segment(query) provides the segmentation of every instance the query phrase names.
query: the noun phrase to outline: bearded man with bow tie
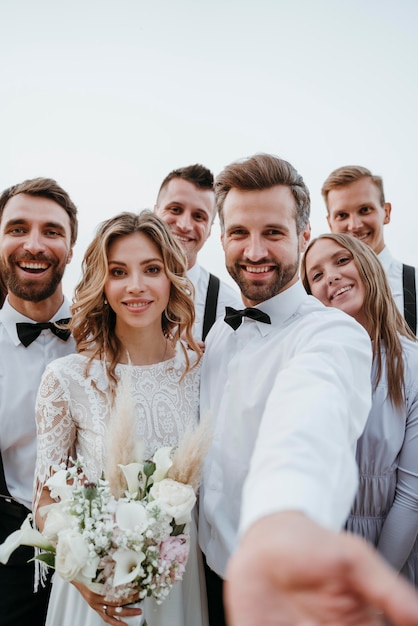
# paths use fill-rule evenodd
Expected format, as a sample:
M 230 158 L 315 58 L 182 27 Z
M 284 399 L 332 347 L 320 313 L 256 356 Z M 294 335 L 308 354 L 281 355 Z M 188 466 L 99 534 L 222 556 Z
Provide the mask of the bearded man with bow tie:
M 49 362 L 75 351 L 75 344 L 65 325 L 70 315 L 69 303 L 63 295 L 62 279 L 66 265 L 70 262 L 77 236 L 77 209 L 66 192 L 51 178 L 35 178 L 8 188 L 0 195 L 0 273 L 7 289 L 7 296 L 0 313 L 0 543 L 19 527 L 31 509 L 36 452 L 35 401 L 42 373 Z M 49 584 L 34 593 L 34 563 L 29 561 L 33 556 L 33 549 L 21 546 L 12 556 L 6 565 L 0 564 L 0 626 L 42 626 L 45 620 L 49 591 Z
M 357 486 L 357 470 L 354 452 L 356 442 L 363 430 L 371 404 L 371 347 L 368 333 L 349 316 L 307 295 L 299 278 L 299 262 L 309 240 L 310 194 L 301 176 L 290 163 L 273 155 L 261 154 L 228 165 L 216 178 L 214 187 L 227 269 L 241 290 L 244 310 L 227 309 L 225 319 L 216 321 L 207 338 L 201 377 L 201 415 L 213 419 L 213 437 L 205 463 L 199 510 L 199 537 L 206 564 L 210 626 L 226 625 L 223 609 L 224 579 L 228 601 L 228 626 L 327 624 L 374 626 L 380 622 L 377 613 L 386 611 L 393 624 L 418 624 L 418 599 L 366 544 L 347 534 L 338 534 L 348 515 Z M 413 619 L 402 621 L 393 599 L 403 597 Z

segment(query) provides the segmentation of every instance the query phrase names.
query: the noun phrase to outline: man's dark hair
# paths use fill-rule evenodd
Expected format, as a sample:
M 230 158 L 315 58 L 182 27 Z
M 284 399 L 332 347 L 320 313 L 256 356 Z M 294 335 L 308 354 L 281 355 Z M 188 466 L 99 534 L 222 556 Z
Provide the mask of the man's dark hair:
M 69 216 L 71 231 L 71 245 L 74 245 L 77 239 L 78 230 L 77 209 L 67 193 L 53 179 L 38 177 L 40 178 L 29 179 L 19 184 L 7 188 L 0 196 L 0 222 L 2 217 L 4 209 L 8 201 L 13 197 L 21 193 L 33 196 L 47 198 L 53 200 L 63 208 Z
M 222 232 L 224 230 L 223 207 L 225 199 L 230 190 L 234 188 L 243 191 L 265 190 L 277 185 L 283 185 L 289 188 L 295 200 L 295 218 L 298 235 L 308 224 L 310 212 L 310 198 L 309 191 L 302 177 L 290 163 L 276 156 L 268 154 L 257 154 L 253 156 L 237 161 L 229 165 L 217 176 L 214 186 L 216 203 Z
M 203 190 L 213 190 L 214 178 L 212 172 L 207 168 L 200 164 L 195 164 L 184 167 L 175 169 L 168 174 L 163 181 L 160 187 L 157 198 L 157 204 L 158 202 L 158 198 L 162 190 L 168 185 L 170 181 L 176 178 L 179 178 L 191 183 L 196 187 Z

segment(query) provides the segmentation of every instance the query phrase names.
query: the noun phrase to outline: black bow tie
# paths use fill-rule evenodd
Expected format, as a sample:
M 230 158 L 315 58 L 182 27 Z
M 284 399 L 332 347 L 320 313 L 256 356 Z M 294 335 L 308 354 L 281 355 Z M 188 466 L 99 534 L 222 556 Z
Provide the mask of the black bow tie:
M 226 314 L 224 320 L 229 325 L 235 330 L 241 325 L 243 317 L 247 317 L 264 323 L 271 324 L 271 320 L 269 315 L 258 309 L 249 307 L 242 310 L 236 310 L 231 307 L 225 307 Z
M 71 334 L 70 330 L 57 327 L 55 324 L 63 325 L 68 323 L 71 318 L 65 318 L 55 322 L 35 323 L 17 323 L 16 326 L 18 336 L 22 344 L 26 347 L 30 345 L 40 334 L 43 329 L 50 329 L 56 336 L 65 341 L 67 341 Z

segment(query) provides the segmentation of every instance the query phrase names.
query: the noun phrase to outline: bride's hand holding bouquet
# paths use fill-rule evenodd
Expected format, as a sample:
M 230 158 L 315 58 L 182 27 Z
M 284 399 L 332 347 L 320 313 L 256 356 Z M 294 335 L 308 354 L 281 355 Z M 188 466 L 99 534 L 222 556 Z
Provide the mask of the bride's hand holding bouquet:
M 95 482 L 90 482 L 84 472 L 83 459 L 76 459 L 71 466 L 58 469 L 45 483 L 54 502 L 38 509 L 43 521 L 42 533 L 32 528 L 31 516 L 23 523 L 22 528 L 11 535 L 0 547 L 0 562 L 6 562 L 17 545 L 32 545 L 38 548 L 36 559 L 55 570 L 63 579 L 74 584 L 92 608 L 109 624 L 124 624 L 121 618 L 141 614 L 140 608 L 126 606 L 151 595 L 159 603 L 164 601 L 173 585 L 182 579 L 187 561 L 189 546 L 188 526 L 196 499 L 196 493 L 200 480 L 202 461 L 209 441 L 203 425 L 194 432 L 187 435 L 175 453 L 172 447 L 159 448 L 150 461 L 138 460 L 119 467 L 109 481 L 104 476 Z

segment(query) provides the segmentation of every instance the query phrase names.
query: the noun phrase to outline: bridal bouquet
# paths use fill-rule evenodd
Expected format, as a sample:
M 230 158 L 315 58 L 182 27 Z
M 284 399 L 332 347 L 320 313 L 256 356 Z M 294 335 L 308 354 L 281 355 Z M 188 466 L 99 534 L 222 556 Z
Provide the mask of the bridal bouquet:
M 47 482 L 52 497 L 58 501 L 43 508 L 40 512 L 46 518 L 42 534 L 32 527 L 31 515 L 25 520 L 20 530 L 10 535 L 0 547 L 0 562 L 6 563 L 11 553 L 20 545 L 30 545 L 39 548 L 36 559 L 55 569 L 65 581 L 78 581 L 87 585 L 94 591 L 103 595 L 105 600 L 129 600 L 138 592 L 140 600 L 151 595 L 159 604 L 163 601 L 174 584 L 182 578 L 187 560 L 189 547 L 188 525 L 195 502 L 205 444 L 200 434 L 200 448 L 194 435 L 190 433 L 188 441 L 179 447 L 174 455 L 171 446 L 158 449 L 151 460 L 120 465 L 121 479 L 116 487 L 103 477 L 92 483 L 85 474 L 82 457 L 74 461 L 71 467 L 60 467 Z

